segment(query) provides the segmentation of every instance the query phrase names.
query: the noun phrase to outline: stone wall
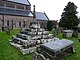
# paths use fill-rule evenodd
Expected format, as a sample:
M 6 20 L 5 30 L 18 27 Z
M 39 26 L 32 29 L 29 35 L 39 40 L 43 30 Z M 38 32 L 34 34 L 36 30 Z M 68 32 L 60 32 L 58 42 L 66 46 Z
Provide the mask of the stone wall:
M 31 17 L 27 17 L 17 16 L 5 15 L 4 14 L 4 26 L 8 26 L 9 24 L 9 27 L 12 27 L 12 24 L 14 28 L 24 27 L 27 26 L 25 27 L 29 27 L 30 22 L 34 21 L 33 20 L 33 18 Z M 0 20 L 0 27 L 1 27 L 3 22 Z M 1 15 L 0 14 L 0 19 L 2 19 L 3 21 L 3 16 Z M 24 25 L 25 25 L 25 26 L 24 26 Z
M 32 18 L 34 17 L 28 17 L 18 16 L 8 15 L 4 15 L 4 22 L 4 26 L 9 26 L 11 29 L 13 25 L 13 28 L 20 28 L 25 27 L 29 27 L 30 23 L 31 22 L 35 21 L 39 22 L 41 27 L 43 28 L 47 28 L 47 21 L 41 20 L 37 20 Z M 0 30 L 1 30 L 3 22 L 2 20 L 1 22 L 2 19 L 3 20 L 3 15 L 0 15 L 0 26 Z

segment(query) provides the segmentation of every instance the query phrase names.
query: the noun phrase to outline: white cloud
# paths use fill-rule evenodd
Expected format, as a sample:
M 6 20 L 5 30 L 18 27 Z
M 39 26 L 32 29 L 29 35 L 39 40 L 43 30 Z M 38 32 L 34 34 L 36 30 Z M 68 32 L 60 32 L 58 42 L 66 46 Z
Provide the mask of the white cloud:
M 33 9 L 33 5 L 36 5 L 36 11 L 40 12 L 44 12 L 45 11 L 48 16 L 51 20 L 59 20 L 61 17 L 61 13 L 62 15 L 63 10 L 69 1 L 74 2 L 74 3 L 78 8 L 77 12 L 78 11 L 80 11 L 80 5 L 79 0 L 29 0 L 32 6 L 32 10 Z

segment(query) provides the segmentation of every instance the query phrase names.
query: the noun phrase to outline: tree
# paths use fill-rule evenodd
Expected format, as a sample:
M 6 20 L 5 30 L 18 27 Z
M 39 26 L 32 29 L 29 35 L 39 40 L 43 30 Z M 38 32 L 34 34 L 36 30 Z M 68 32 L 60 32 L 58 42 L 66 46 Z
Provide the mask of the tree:
M 47 24 L 47 30 L 51 31 L 52 29 L 52 21 L 48 21 Z
M 68 2 L 67 6 L 65 6 L 64 10 L 61 16 L 60 23 L 59 21 L 59 26 L 64 28 L 71 29 L 72 29 L 79 24 L 79 20 L 77 16 L 77 13 L 79 12 L 76 11 L 77 7 L 73 2 Z

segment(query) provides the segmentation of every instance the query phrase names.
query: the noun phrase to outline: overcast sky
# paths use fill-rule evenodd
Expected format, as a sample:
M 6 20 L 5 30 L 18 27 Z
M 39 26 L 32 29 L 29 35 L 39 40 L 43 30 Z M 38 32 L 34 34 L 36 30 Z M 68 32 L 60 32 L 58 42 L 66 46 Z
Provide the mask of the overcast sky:
M 80 0 L 29 0 L 31 4 L 32 9 L 33 11 L 33 5 L 37 6 L 36 7 L 36 11 L 39 12 L 44 12 L 45 10 L 45 12 L 51 21 L 52 20 L 59 20 L 61 17 L 61 13 L 62 15 L 63 10 L 69 1 L 72 2 L 78 7 L 77 9 L 78 13 L 79 11 L 78 16 L 80 16 Z

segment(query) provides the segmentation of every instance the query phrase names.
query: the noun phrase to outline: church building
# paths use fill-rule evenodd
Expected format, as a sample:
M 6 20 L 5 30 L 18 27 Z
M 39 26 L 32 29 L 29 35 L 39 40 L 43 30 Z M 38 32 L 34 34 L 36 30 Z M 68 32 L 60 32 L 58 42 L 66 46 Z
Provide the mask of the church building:
M 31 10 L 31 5 L 29 1 L 30 0 L 0 0 L 0 31 L 4 25 L 4 27 L 7 26 L 11 28 L 16 28 L 29 27 L 30 23 L 31 22 L 36 21 L 40 23 L 41 27 L 47 28 L 47 22 L 49 19 L 45 13 L 39 12 L 35 12 L 36 19 L 35 17 L 34 19 L 34 16 L 32 15 L 34 15 L 32 11 Z M 45 23 L 45 24 L 44 25 L 44 23 Z

